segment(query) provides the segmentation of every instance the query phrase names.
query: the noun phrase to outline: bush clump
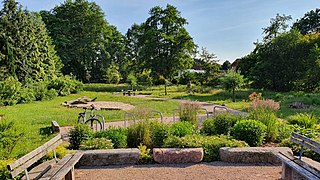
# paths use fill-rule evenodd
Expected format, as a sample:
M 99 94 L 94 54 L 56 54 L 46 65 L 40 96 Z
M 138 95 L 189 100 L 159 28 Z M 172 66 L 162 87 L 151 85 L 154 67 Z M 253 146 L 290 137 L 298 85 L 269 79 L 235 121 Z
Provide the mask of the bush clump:
M 185 121 L 181 121 L 183 122 L 178 122 L 171 125 L 170 128 L 170 135 L 181 137 L 183 137 L 187 135 L 191 135 L 195 133 L 196 131 L 196 127 L 195 129 L 194 125 L 189 122 Z
M 236 123 L 241 117 L 238 117 L 232 114 L 224 113 L 216 115 L 212 118 L 206 119 L 203 123 L 203 125 L 202 132 L 207 135 L 225 134 L 226 136 L 230 131 L 230 130 Z
M 141 143 L 145 145 L 149 148 L 153 147 L 152 146 L 151 131 L 151 125 L 150 120 L 142 120 L 128 127 L 128 131 L 127 142 L 128 147 L 133 148 L 134 148 L 138 147 Z
M 84 141 L 82 141 L 79 147 L 80 150 L 86 150 L 103 149 L 113 149 L 113 145 L 111 141 L 112 140 L 110 140 L 106 138 L 92 138 L 88 139 Z
M 7 165 L 12 163 L 15 161 L 12 159 L 3 159 L 5 160 L 0 159 L 0 179 L 3 180 L 7 180 L 11 179 L 10 172 L 7 168 Z
M 232 139 L 230 139 L 226 136 L 222 135 L 223 136 L 210 136 L 192 135 L 188 135 L 184 137 L 171 136 L 166 139 L 165 142 L 164 146 L 166 147 L 173 148 L 195 148 L 202 147 L 204 150 L 204 156 L 203 160 L 207 162 L 220 160 L 219 151 L 220 147 L 244 147 L 248 146 L 245 142 Z
M 254 120 L 240 120 L 242 121 L 238 121 L 232 129 L 232 136 L 236 139 L 241 140 L 246 142 L 251 146 L 258 146 L 262 144 L 264 140 L 266 135 L 266 131 L 267 127 L 262 123 L 258 121 Z
M 81 142 L 82 142 L 92 137 L 93 132 L 91 128 L 85 124 L 76 124 L 73 129 L 72 128 L 69 134 L 70 138 L 70 148 L 75 150 L 79 149 Z
M 92 136 L 95 138 L 105 138 L 110 139 L 113 144 L 113 146 L 115 149 L 120 148 L 126 148 L 127 146 L 127 135 L 128 131 L 126 128 L 116 127 L 108 127 L 110 128 L 105 131 L 101 131 L 97 132 Z
M 160 121 L 151 121 L 150 127 L 151 129 L 151 135 L 152 143 L 152 147 L 162 147 L 166 138 L 168 137 L 169 133 L 169 128 L 168 126 L 164 124 L 159 122 Z
M 202 105 L 197 102 L 183 102 L 185 103 L 181 103 L 179 109 L 180 121 L 186 121 L 190 122 L 197 127 L 198 127 L 198 124 L 196 115 L 197 111 L 201 109 Z
M 291 116 L 288 117 L 288 120 L 289 124 L 298 125 L 304 128 L 312 128 L 316 125 L 318 121 L 317 121 L 316 117 L 311 114 L 303 113 L 298 113 L 298 114 Z

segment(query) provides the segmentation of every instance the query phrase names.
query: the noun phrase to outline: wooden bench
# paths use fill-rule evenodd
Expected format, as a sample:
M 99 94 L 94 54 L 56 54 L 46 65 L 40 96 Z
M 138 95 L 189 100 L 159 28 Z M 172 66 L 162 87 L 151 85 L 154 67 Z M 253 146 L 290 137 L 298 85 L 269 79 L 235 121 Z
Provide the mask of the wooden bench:
M 282 179 L 288 180 L 297 179 L 320 179 L 320 163 L 314 161 L 308 158 L 302 158 L 302 153 L 303 155 L 304 148 L 307 148 L 319 154 L 320 154 L 320 143 L 312 140 L 306 137 L 299 134 L 293 132 L 291 136 L 291 140 L 295 143 L 299 144 L 301 147 L 300 156 L 296 157 L 289 153 L 278 152 L 276 155 L 282 162 Z
M 60 180 L 65 177 L 66 180 L 74 179 L 74 174 L 73 172 L 74 166 L 79 160 L 82 156 L 83 153 L 78 152 L 73 155 L 66 155 L 63 159 L 59 160 L 57 159 L 56 154 L 54 149 L 62 143 L 61 135 L 59 134 L 41 146 L 10 164 L 7 167 L 10 172 L 11 178 L 14 178 L 24 171 L 25 173 L 25 177 L 27 180 L 34 179 L 58 179 Z M 33 165 L 43 157 L 50 151 L 54 152 L 55 163 L 51 164 L 45 167 L 39 172 L 31 174 L 27 169 Z
M 126 95 L 131 96 L 132 93 L 135 97 L 137 90 L 128 90 L 127 92 L 123 92 L 124 97 Z

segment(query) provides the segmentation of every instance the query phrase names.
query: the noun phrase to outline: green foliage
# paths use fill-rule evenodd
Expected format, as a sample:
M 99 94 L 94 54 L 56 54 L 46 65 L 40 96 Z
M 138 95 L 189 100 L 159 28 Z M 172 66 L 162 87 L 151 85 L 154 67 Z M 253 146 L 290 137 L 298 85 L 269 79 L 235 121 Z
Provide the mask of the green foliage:
M 232 114 L 224 113 L 216 115 L 212 118 L 207 119 L 204 121 L 203 122 L 203 127 L 201 131 L 205 134 L 208 135 L 214 135 L 219 134 L 217 135 L 223 134 L 227 135 L 230 131 L 232 127 L 236 124 L 237 121 L 241 119 L 241 117 L 236 116 Z
M 243 86 L 244 82 L 244 76 L 239 73 L 241 72 L 232 71 L 234 70 L 229 70 L 225 75 L 224 77 L 220 78 L 220 80 L 222 83 L 223 87 L 227 90 L 232 90 L 233 96 L 233 102 L 235 102 L 235 90 Z
M 248 146 L 245 142 L 232 139 L 228 139 L 228 137 L 226 136 L 208 136 L 192 135 L 188 135 L 184 137 L 171 136 L 167 138 L 164 145 L 165 147 L 176 148 L 193 148 L 202 147 L 204 150 L 204 156 L 203 160 L 208 162 L 220 160 L 219 151 L 220 147 L 244 147 Z
M 0 13 L 0 63 L 2 74 L 2 80 L 10 76 L 16 77 L 23 85 L 30 80 L 39 81 L 44 81 L 53 77 L 57 74 L 60 69 L 60 62 L 55 53 L 54 47 L 48 34 L 45 25 L 38 13 L 31 13 L 27 10 L 23 10 L 15 0 L 7 0 L 3 2 L 3 7 Z
M 127 32 L 128 50 L 134 52 L 128 56 L 134 61 L 135 71 L 138 72 L 142 72 L 145 70 L 151 70 L 151 75 L 155 80 L 162 76 L 167 80 L 170 80 L 177 71 L 180 70 L 191 68 L 193 61 L 192 57 L 195 53 L 195 44 L 187 31 L 184 27 L 187 23 L 186 19 L 182 18 L 180 13 L 173 5 L 167 5 L 166 9 L 158 6 L 154 7 L 149 11 L 150 17 L 145 22 L 140 25 L 134 24 Z M 165 93 L 167 96 L 166 87 L 165 89 Z
M 108 68 L 112 62 L 118 65 L 122 64 L 124 61 L 124 47 L 123 43 L 124 37 L 117 30 L 114 26 L 110 26 L 104 17 L 105 15 L 99 6 L 94 2 L 89 2 L 85 0 L 79 0 L 75 1 L 65 1 L 61 4 L 56 6 L 50 11 L 41 11 L 40 13 L 50 33 L 50 36 L 53 38 L 57 53 L 61 59 L 64 66 L 61 71 L 66 75 L 71 73 L 79 80 L 83 82 L 103 82 Z M 117 78 L 118 73 L 113 74 Z
M 169 130 L 170 134 L 171 135 L 181 137 L 183 137 L 187 135 L 191 135 L 196 133 L 196 129 L 192 123 L 185 121 L 181 121 L 183 122 L 178 122 L 171 125 Z
M 184 103 L 180 103 L 179 111 L 180 121 L 187 121 L 191 123 L 196 127 L 198 127 L 198 120 L 196 116 L 198 110 L 199 111 L 201 109 L 201 105 L 199 103 L 195 102 L 182 102 Z
M 140 163 L 145 164 L 147 164 L 153 161 L 153 158 L 150 152 L 150 149 L 146 148 L 148 147 L 142 144 L 141 143 L 138 147 L 138 148 L 140 151 Z
M 294 127 L 293 125 L 289 125 L 285 122 L 281 121 L 280 122 L 277 129 L 278 129 L 278 134 L 275 141 L 277 142 L 281 142 L 285 139 L 290 138 L 290 137 L 292 133 L 293 131 L 294 133 Z
M 113 146 L 115 149 L 120 148 L 126 148 L 127 146 L 127 135 L 128 131 L 126 128 L 116 127 L 109 127 L 107 130 L 103 131 L 101 131 L 94 133 L 93 137 L 96 138 L 105 138 L 110 139 L 113 144 Z
M 15 161 L 12 159 L 4 160 L 0 159 L 0 179 L 3 180 L 7 180 L 11 179 L 10 176 L 10 172 L 7 168 L 7 165 L 12 163 L 13 162 Z
M 293 24 L 292 28 L 295 28 L 299 30 L 301 34 L 309 34 L 313 33 L 320 32 L 320 24 L 319 20 L 320 16 L 320 9 L 318 8 L 314 9 L 316 10 L 312 10 L 306 13 L 305 13 L 304 17 L 303 17 L 299 19 Z
M 49 82 L 48 89 L 55 89 L 60 96 L 65 96 L 71 94 L 76 93 L 82 90 L 83 86 L 83 84 L 75 79 L 75 77 L 67 75 L 65 76 L 55 77 Z
M 4 120 L 0 120 L 0 157 L 4 158 L 8 158 L 11 154 L 14 148 L 17 144 L 18 142 L 24 134 L 18 131 L 14 126 L 14 122 L 10 121 L 11 122 Z
M 10 76 L 3 81 L 0 81 L 0 93 L 1 91 L 0 98 L 0 105 L 13 105 L 17 103 L 20 99 L 20 97 L 19 93 L 21 90 L 21 84 L 17 79 Z
M 251 146 L 258 146 L 262 144 L 264 140 L 266 135 L 266 131 L 267 127 L 262 123 L 258 121 L 254 120 L 241 120 L 236 123 L 231 132 L 232 132 L 232 136 L 236 139 L 245 141 L 246 142 Z
M 79 148 L 81 150 L 86 150 L 103 149 L 113 149 L 113 144 L 110 139 L 104 138 L 89 138 L 89 139 L 82 141 L 81 142 Z
M 148 120 L 142 120 L 128 127 L 128 131 L 127 142 L 128 147 L 133 148 L 134 148 L 138 147 L 141 143 L 145 145 L 149 148 L 153 147 L 152 146 L 152 143 L 150 125 L 150 121 Z
M 278 135 L 278 127 L 279 121 L 277 117 L 274 112 L 271 112 L 265 109 L 257 109 L 249 112 L 249 118 L 257 120 L 261 122 L 265 125 L 266 125 L 266 141 L 269 142 L 274 141 Z
M 80 145 L 82 142 L 87 140 L 92 136 L 93 132 L 91 128 L 85 124 L 76 124 L 73 129 L 71 129 L 69 134 L 70 138 L 70 148 L 76 150 L 80 148 Z M 92 141 L 88 142 L 91 143 L 91 142 Z
M 169 136 L 169 131 L 170 131 L 169 127 L 165 124 L 158 121 L 151 121 L 151 129 L 152 143 L 153 147 L 162 147 L 166 138 Z
M 61 159 L 66 155 L 72 153 L 73 153 L 73 152 L 67 149 L 68 145 L 67 143 L 64 143 L 60 145 L 55 148 L 55 150 L 57 158 Z M 54 158 L 54 154 L 53 151 L 51 151 L 47 153 L 42 159 L 42 161 L 45 161 L 50 160 Z
M 121 75 L 119 71 L 119 67 L 117 66 L 113 63 L 114 64 L 112 64 L 107 68 L 105 78 L 107 83 L 112 84 L 117 84 L 119 83 L 121 79 Z
M 288 120 L 289 124 L 298 125 L 304 128 L 313 128 L 318 122 L 317 118 L 312 114 L 304 113 L 298 113 L 298 114 L 291 116 L 288 117 Z

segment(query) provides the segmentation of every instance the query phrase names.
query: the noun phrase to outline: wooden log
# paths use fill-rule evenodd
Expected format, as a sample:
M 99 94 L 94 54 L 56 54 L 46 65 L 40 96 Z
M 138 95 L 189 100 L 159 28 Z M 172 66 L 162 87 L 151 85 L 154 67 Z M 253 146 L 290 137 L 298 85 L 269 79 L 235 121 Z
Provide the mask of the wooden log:
M 60 132 L 60 127 L 58 123 L 56 121 L 52 121 L 51 124 L 53 131 L 54 132 Z

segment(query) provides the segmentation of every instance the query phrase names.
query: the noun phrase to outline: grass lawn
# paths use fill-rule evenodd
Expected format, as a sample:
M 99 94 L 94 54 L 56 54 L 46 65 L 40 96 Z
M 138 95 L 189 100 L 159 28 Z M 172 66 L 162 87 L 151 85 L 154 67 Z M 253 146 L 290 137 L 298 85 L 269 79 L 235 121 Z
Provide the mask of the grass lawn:
M 73 100 L 85 96 L 92 98 L 97 97 L 97 101 L 108 101 L 128 103 L 137 107 L 137 109 L 146 108 L 160 111 L 166 116 L 171 116 L 174 109 L 178 108 L 180 102 L 176 101 L 170 101 L 146 99 L 133 97 L 123 96 L 121 91 L 131 89 L 131 86 L 124 84 L 119 85 L 93 84 L 87 84 L 84 88 L 85 91 L 75 94 L 63 97 L 58 97 L 52 100 L 22 104 L 0 108 L 0 115 L 5 115 L 5 119 L 15 122 L 15 125 L 19 132 L 23 132 L 24 136 L 14 149 L 12 157 L 19 157 L 29 152 L 39 146 L 54 136 L 50 132 L 51 121 L 56 120 L 62 126 L 72 125 L 76 123 L 78 114 L 84 110 L 77 108 L 66 108 L 60 104 L 66 101 Z M 147 94 L 154 97 L 195 100 L 214 103 L 215 104 L 225 104 L 231 108 L 246 111 L 250 104 L 247 100 L 249 95 L 256 90 L 240 90 L 236 92 L 236 102 L 232 102 L 231 97 L 231 93 L 220 89 L 215 89 L 207 88 L 206 92 L 202 93 L 186 93 L 186 86 L 168 86 L 168 96 L 164 96 L 164 86 L 141 87 L 133 87 L 139 90 L 138 92 L 142 94 Z M 307 112 L 312 113 L 320 119 L 320 94 L 311 94 L 298 92 L 296 93 L 277 93 L 265 91 L 261 93 L 265 99 L 273 99 L 281 103 L 281 108 L 278 114 L 279 117 L 285 118 L 298 112 Z M 116 121 L 123 120 L 124 115 L 124 111 L 114 110 L 112 111 L 97 111 L 96 113 L 104 116 L 106 121 Z M 310 109 L 302 111 L 288 108 L 289 104 L 296 101 L 300 101 L 305 103 L 311 105 Z
M 41 101 L 0 108 L 0 114 L 4 114 L 6 119 L 15 122 L 15 126 L 19 132 L 24 132 L 24 137 L 22 138 L 14 149 L 12 156 L 14 157 L 18 157 L 27 153 L 34 149 L 54 136 L 50 133 L 51 121 L 56 120 L 60 126 L 72 125 L 77 122 L 78 113 L 84 110 L 77 108 L 66 108 L 60 104 L 66 101 L 73 100 L 85 96 L 92 98 L 97 97 L 99 101 L 108 101 L 129 103 L 139 108 L 148 108 L 161 111 L 166 115 L 172 115 L 172 111 L 178 107 L 179 102 L 175 101 L 163 101 L 146 99 L 124 96 L 121 94 L 114 94 L 107 92 L 94 92 L 84 91 L 77 94 L 75 94 L 63 97 L 58 97 L 52 100 L 46 101 Z M 96 113 L 104 116 L 106 121 L 114 121 L 123 120 L 124 116 L 124 111 L 116 110 L 110 111 L 96 111 Z

